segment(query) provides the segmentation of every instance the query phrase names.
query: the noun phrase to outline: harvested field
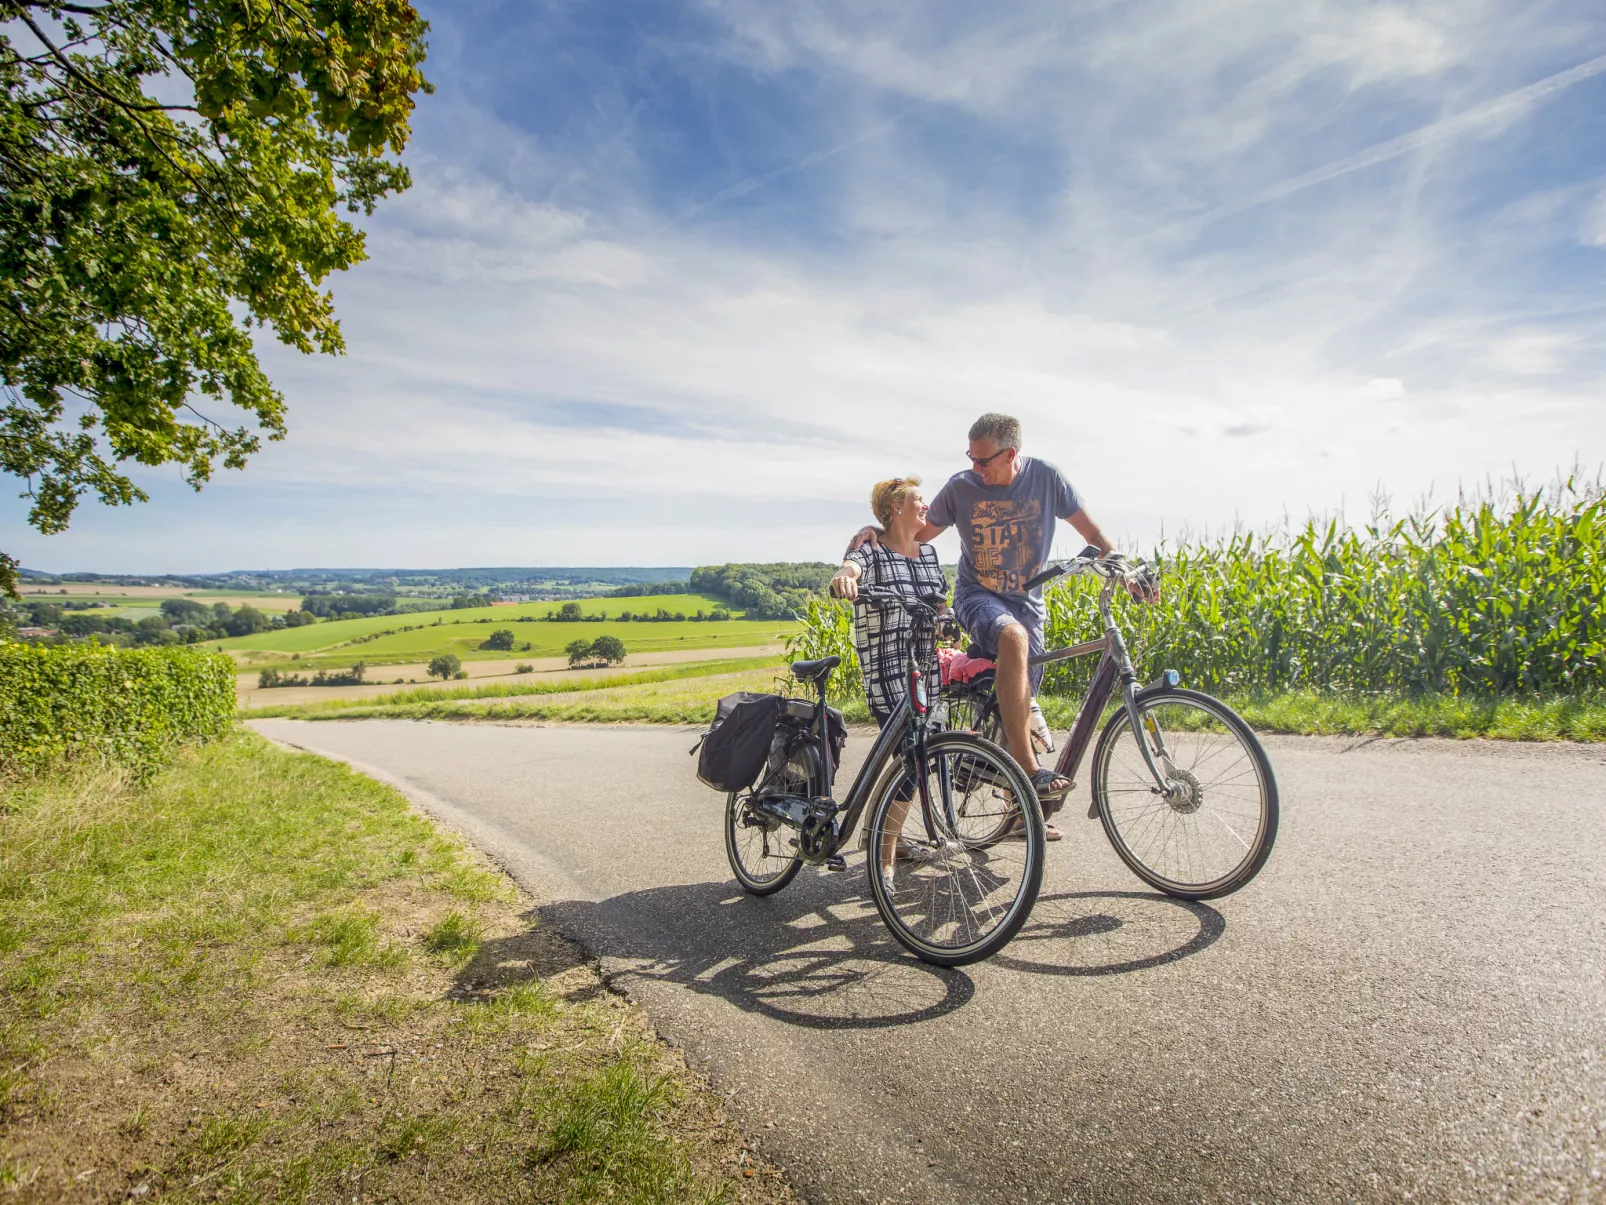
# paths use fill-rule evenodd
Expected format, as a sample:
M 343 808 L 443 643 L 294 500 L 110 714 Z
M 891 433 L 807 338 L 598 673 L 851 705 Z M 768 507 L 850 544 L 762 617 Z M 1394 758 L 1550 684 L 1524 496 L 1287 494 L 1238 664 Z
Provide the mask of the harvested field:
M 552 682 L 595 682 L 601 687 L 607 680 L 631 669 L 712 661 L 777 656 L 783 651 L 779 643 L 745 647 L 666 650 L 628 654 L 622 665 L 607 669 L 571 670 L 565 658 L 525 658 L 462 663 L 470 684 Z M 375 682 L 359 686 L 258 688 L 259 672 L 254 670 L 237 675 L 237 702 L 242 709 L 344 700 L 376 699 L 418 686 L 442 683 L 428 676 L 426 662 L 378 667 L 372 673 Z M 521 662 L 535 667 L 530 674 L 518 674 L 514 667 Z M 294 662 L 285 667 L 294 673 L 310 673 Z M 410 680 L 397 685 L 397 677 Z
M 118 606 L 155 607 L 161 600 L 183 598 L 209 605 L 222 601 L 232 607 L 249 605 L 265 612 L 274 613 L 297 609 L 301 606 L 301 595 L 288 593 L 261 593 L 195 590 L 176 587 L 103 585 L 54 587 L 23 586 L 20 591 L 24 598 L 55 602 L 76 601 L 98 601 Z

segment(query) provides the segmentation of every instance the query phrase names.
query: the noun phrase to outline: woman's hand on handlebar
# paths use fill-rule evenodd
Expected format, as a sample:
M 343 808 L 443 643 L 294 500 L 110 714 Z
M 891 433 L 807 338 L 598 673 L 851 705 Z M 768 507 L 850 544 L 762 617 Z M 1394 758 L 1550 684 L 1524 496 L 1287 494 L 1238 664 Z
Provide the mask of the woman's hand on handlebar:
M 859 566 L 850 562 L 842 564 L 830 584 L 830 590 L 833 597 L 854 601 L 858 596 L 858 581 L 860 574 Z

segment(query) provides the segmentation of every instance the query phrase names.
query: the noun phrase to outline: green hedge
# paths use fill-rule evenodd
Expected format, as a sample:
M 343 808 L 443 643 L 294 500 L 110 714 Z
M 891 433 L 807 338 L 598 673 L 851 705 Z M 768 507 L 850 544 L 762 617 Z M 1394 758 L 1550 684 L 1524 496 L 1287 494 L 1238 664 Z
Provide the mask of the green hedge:
M 11 643 L 0 645 L 0 774 L 28 774 L 69 759 L 96 758 L 143 773 L 154 767 L 175 744 L 212 739 L 227 730 L 235 714 L 234 665 L 229 657 L 176 648 L 118 649 L 95 645 L 35 646 Z

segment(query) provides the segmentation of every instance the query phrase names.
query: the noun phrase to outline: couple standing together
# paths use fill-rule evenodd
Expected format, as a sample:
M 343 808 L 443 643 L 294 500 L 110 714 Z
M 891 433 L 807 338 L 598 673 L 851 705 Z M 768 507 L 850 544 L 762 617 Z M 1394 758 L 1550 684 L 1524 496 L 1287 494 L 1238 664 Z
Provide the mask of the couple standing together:
M 860 584 L 910 597 L 946 593 L 947 585 L 930 541 L 951 526 L 959 528 L 960 558 L 952 612 L 973 641 L 973 652 L 997 661 L 996 692 L 1009 749 L 1049 808 L 1070 789 L 1072 783 L 1040 764 L 1030 737 L 1030 703 L 1043 671 L 1029 667 L 1028 656 L 1043 651 L 1047 608 L 1039 592 L 1027 592 L 1021 587 L 1048 559 L 1057 522 L 1064 519 L 1103 556 L 1112 545 L 1083 508 L 1077 492 L 1054 465 L 1021 452 L 1021 426 L 1014 417 L 988 412 L 971 425 L 967 452 L 972 468 L 953 475 L 927 506 L 914 476 L 877 483 L 870 501 L 879 526 L 857 532 L 831 586 L 836 597 L 856 600 Z M 855 640 L 871 714 L 884 724 L 905 693 L 901 647 L 910 618 L 901 610 L 870 607 L 861 602 L 855 607 Z M 938 682 L 934 631 L 929 624 L 915 635 L 918 663 L 928 682 Z M 1046 836 L 1056 840 L 1061 835 L 1050 825 Z

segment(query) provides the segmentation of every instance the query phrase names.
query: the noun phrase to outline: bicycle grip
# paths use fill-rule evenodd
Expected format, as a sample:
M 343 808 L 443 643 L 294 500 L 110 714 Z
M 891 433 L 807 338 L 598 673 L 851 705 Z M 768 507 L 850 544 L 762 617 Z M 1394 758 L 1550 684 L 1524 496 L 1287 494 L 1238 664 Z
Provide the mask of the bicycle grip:
M 1063 565 L 1058 565 L 1045 568 L 1026 580 L 1022 586 L 1022 593 L 1028 593 L 1064 574 L 1066 571 Z

